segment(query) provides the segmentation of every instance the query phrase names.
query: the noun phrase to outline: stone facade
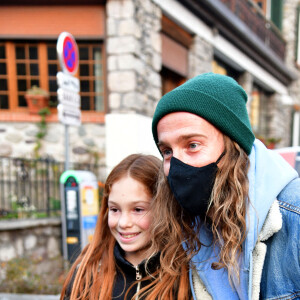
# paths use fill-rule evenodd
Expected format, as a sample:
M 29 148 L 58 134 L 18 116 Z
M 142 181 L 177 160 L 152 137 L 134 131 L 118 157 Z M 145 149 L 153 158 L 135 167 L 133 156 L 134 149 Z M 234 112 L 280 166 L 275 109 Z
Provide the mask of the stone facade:
M 162 43 L 160 35 L 161 29 L 162 10 L 159 6 L 157 1 L 149 0 L 109 0 L 106 4 L 106 25 L 107 89 L 108 113 L 119 114 L 138 114 L 151 118 L 157 102 L 160 98 L 162 85 L 160 73 L 162 68 Z M 106 164 L 106 124 L 98 124 L 84 123 L 81 127 L 69 127 L 70 142 L 69 161 L 80 162 L 90 162 L 96 156 L 99 164 Z M 37 141 L 36 136 L 38 130 L 37 123 L 22 123 L 2 122 L 0 126 L 0 156 L 34 158 L 34 150 Z M 212 62 L 214 58 L 214 52 L 213 45 L 204 38 L 194 33 L 193 42 L 189 49 L 188 58 L 188 79 L 199 74 L 212 71 Z M 286 63 L 295 73 L 300 73 L 295 67 L 295 46 L 296 40 L 297 6 L 298 2 L 294 0 L 285 0 L 284 5 L 283 34 L 287 40 Z M 41 141 L 41 147 L 38 154 L 42 157 L 50 157 L 63 162 L 65 158 L 64 133 L 64 126 L 59 123 L 48 123 L 48 133 Z M 291 125 L 292 119 L 291 106 L 283 104 L 279 105 L 280 99 L 276 98 L 275 103 L 271 98 L 269 108 L 271 117 L 268 131 L 272 134 L 278 131 L 279 126 L 283 126 L 282 146 L 289 146 Z M 253 79 L 248 71 L 244 73 L 239 80 L 249 96 L 248 109 L 250 107 Z M 300 80 L 296 80 L 290 87 L 290 92 L 293 98 L 300 104 Z
M 189 78 L 191 78 L 202 73 L 209 72 L 213 71 L 212 70 L 213 52 L 213 46 L 207 42 L 207 41 L 196 35 L 194 38 L 193 42 L 189 50 L 189 59 L 188 63 L 189 67 Z
M 290 67 L 294 68 L 295 64 L 295 47 L 297 39 L 297 6 L 299 5 L 299 1 L 297 0 L 285 0 L 284 3 L 283 12 L 283 16 L 282 31 L 286 41 L 286 54 L 285 61 Z
M 285 105 L 277 95 L 273 95 L 268 99 L 267 106 L 267 110 L 268 114 L 267 117 L 267 121 L 269 132 L 269 136 L 276 137 L 280 138 L 280 142 L 276 145 L 277 148 L 284 147 L 288 146 L 290 144 L 291 136 L 292 120 L 293 122 L 292 115 L 292 111 L 293 107 L 290 105 Z
M 297 29 L 297 8 L 299 4 L 299 0 L 285 0 L 283 3 L 283 19 L 282 32 L 286 42 L 286 54 L 285 61 L 288 67 L 297 75 L 299 79 L 295 80 L 289 87 L 289 91 L 296 105 L 300 106 L 300 72 L 299 67 L 296 66 L 296 47 L 298 30 Z M 277 113 L 276 117 L 273 118 L 273 122 L 272 131 L 283 130 L 282 140 L 279 146 L 287 146 L 291 140 L 291 131 L 293 120 L 293 107 L 290 105 L 284 105 L 278 108 L 281 109 Z
M 46 272 L 52 269 L 51 261 L 55 258 L 61 257 L 62 253 L 61 240 L 61 219 L 41 219 L 33 220 L 27 219 L 29 220 L 3 221 L 0 222 L 0 263 L 4 263 L 17 257 L 28 257 L 40 261 L 39 268 L 41 272 Z M 5 274 L 3 267 L 6 264 L 2 264 L 2 268 L 0 275 L 0 280 Z
M 161 79 L 159 73 L 161 69 L 161 41 L 160 37 L 161 21 L 161 10 L 150 0 L 126 0 L 122 1 L 114 0 L 107 1 L 107 60 L 108 69 L 109 111 L 112 113 L 136 113 L 152 117 L 154 110 L 156 101 L 161 97 Z
M 69 127 L 69 162 L 92 162 L 97 155 L 98 164 L 105 164 L 105 130 L 103 124 L 85 124 L 79 127 Z M 36 135 L 38 132 L 38 127 L 36 123 L 0 123 L 0 156 L 6 156 L 28 158 L 35 158 L 34 150 L 37 140 Z M 64 126 L 59 123 L 47 123 L 47 133 L 41 141 L 41 147 L 38 154 L 42 157 L 49 157 L 58 161 L 64 161 L 65 157 L 65 137 Z

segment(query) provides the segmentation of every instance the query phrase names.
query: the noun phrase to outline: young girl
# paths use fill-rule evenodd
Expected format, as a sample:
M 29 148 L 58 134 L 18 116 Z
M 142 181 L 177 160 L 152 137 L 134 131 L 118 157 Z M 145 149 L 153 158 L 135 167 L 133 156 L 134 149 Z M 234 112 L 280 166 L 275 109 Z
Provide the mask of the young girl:
M 112 299 L 145 299 L 149 300 L 160 299 L 180 299 L 185 300 L 190 299 L 188 277 L 188 259 L 181 245 L 182 238 L 181 229 L 172 213 L 166 212 L 167 216 L 159 224 L 155 224 L 155 217 L 152 212 L 154 208 L 159 214 L 159 207 L 155 207 L 156 203 L 154 199 L 161 162 L 158 158 L 148 155 L 135 154 L 127 157 L 114 168 L 106 180 L 103 199 L 93 239 L 89 245 L 84 249 L 73 265 L 65 281 L 60 299 L 68 299 L 72 300 L 79 299 L 103 300 Z M 171 212 L 177 208 L 170 208 Z M 163 232 L 160 228 L 164 228 Z

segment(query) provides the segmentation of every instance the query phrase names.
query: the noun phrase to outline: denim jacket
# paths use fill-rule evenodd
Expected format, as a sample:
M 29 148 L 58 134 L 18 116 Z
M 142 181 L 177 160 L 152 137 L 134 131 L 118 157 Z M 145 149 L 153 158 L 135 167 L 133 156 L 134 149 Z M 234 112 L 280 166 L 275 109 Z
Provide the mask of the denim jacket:
M 209 268 L 209 260 L 216 254 L 216 250 L 201 249 L 194 259 L 194 267 L 190 272 L 190 279 L 194 298 L 203 300 L 210 299 L 249 299 L 253 300 L 264 299 L 300 299 L 300 197 L 300 180 L 294 170 L 280 157 L 266 149 L 260 142 L 256 141 L 250 156 L 250 169 L 248 174 L 249 182 L 249 195 L 252 206 L 249 206 L 247 225 L 248 231 L 246 240 L 243 246 L 243 252 L 240 267 L 241 282 L 232 288 L 228 283 L 227 271 L 216 271 Z
M 278 232 L 266 240 L 267 253 L 265 259 L 262 275 L 260 297 L 260 299 L 282 299 L 286 300 L 293 299 L 300 299 L 300 179 L 296 179 L 289 184 L 278 196 L 278 202 L 282 219 L 282 227 Z

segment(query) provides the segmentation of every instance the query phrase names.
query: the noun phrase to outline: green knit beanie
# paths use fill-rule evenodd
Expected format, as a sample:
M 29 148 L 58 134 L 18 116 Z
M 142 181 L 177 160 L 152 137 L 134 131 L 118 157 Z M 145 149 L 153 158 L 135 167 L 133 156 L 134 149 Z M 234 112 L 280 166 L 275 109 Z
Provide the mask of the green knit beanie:
M 250 154 L 255 137 L 252 131 L 246 107 L 247 95 L 243 88 L 233 79 L 227 76 L 211 73 L 204 73 L 193 78 L 163 96 L 156 107 L 152 123 L 152 130 L 154 139 L 156 143 L 158 142 L 157 129 L 158 122 L 166 115 L 173 112 L 189 112 L 197 115 L 203 118 L 212 124 L 229 137 L 236 142 L 245 150 L 247 154 Z

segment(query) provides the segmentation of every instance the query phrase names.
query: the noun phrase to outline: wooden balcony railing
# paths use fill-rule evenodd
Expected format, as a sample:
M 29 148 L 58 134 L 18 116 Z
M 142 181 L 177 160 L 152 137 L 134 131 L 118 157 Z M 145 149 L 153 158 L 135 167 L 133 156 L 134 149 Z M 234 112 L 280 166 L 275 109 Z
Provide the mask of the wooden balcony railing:
M 284 61 L 286 44 L 279 29 L 269 20 L 267 20 L 258 6 L 253 2 L 249 0 L 219 0 L 224 4 L 243 22 L 247 25 L 254 34 L 259 38 L 280 58 Z

